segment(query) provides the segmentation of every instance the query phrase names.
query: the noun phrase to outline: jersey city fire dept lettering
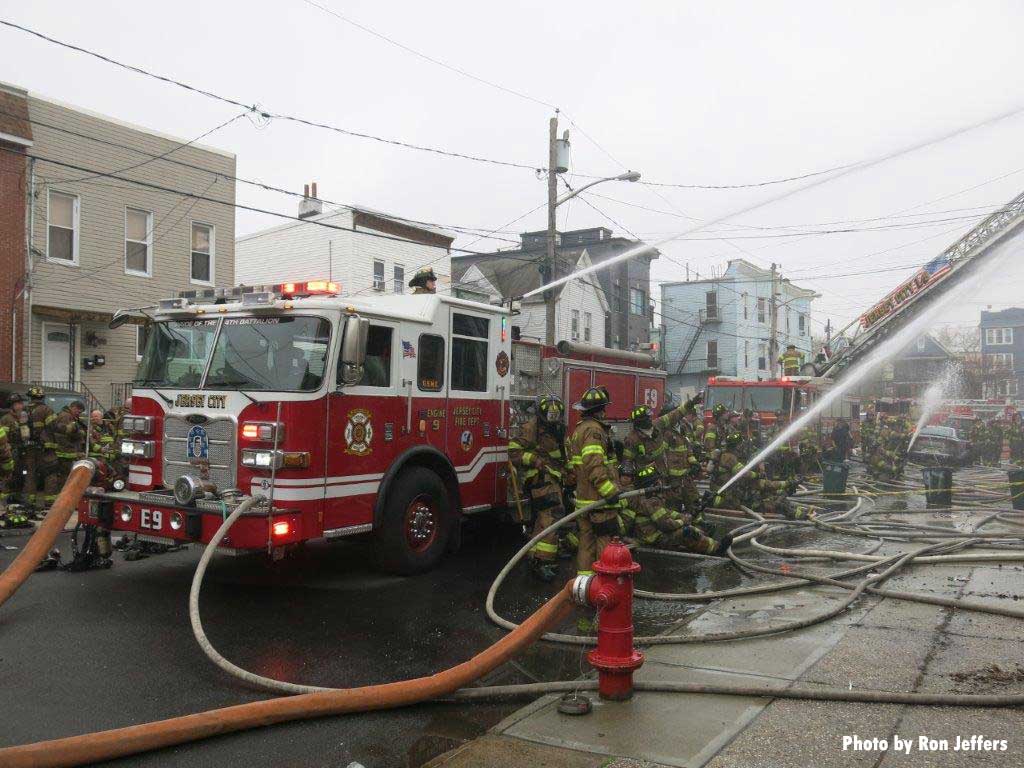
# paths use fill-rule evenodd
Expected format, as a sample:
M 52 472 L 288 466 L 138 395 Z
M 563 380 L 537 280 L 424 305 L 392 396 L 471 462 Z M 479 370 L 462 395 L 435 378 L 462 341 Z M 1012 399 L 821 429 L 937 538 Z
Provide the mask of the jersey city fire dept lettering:
M 344 434 L 346 445 L 345 453 L 361 456 L 368 455 L 372 450 L 371 446 L 373 431 L 370 413 L 363 409 L 354 409 L 348 413 Z

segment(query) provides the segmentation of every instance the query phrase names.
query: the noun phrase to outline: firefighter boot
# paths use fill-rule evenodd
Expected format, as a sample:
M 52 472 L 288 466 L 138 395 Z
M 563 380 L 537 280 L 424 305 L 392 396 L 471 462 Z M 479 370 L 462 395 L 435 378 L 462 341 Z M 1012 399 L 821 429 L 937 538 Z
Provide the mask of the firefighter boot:
M 727 534 L 719 541 L 715 550 L 714 550 L 713 554 L 719 557 L 726 557 L 729 550 L 733 543 L 734 539 L 731 534 Z

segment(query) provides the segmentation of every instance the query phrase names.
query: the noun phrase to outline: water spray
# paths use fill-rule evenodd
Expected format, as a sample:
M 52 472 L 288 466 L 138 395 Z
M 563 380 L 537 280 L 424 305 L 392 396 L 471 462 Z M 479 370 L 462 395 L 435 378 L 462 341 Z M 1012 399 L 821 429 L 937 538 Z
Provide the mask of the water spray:
M 922 411 L 908 446 L 907 451 L 911 449 L 928 420 L 941 403 L 950 389 L 959 389 L 959 369 L 953 365 L 947 365 L 941 377 L 930 385 L 922 397 Z

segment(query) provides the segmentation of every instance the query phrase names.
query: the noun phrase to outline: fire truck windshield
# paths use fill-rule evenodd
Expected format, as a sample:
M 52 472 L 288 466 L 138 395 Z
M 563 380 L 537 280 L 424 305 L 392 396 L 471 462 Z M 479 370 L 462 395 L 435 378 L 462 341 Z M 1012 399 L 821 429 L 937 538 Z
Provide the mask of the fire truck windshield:
M 270 316 L 216 319 L 197 321 L 172 321 L 153 324 L 135 384 L 181 388 L 202 388 L 226 390 L 291 391 L 314 391 L 323 383 L 330 338 L 330 322 L 324 318 L 294 315 L 285 317 Z
M 708 388 L 705 407 L 711 409 L 719 403 L 724 404 L 727 409 L 733 411 L 739 411 L 748 408 L 756 412 L 766 413 L 781 412 L 787 415 L 790 408 L 791 392 L 788 388 L 772 386 L 744 386 L 740 384 L 731 386 L 713 385 Z

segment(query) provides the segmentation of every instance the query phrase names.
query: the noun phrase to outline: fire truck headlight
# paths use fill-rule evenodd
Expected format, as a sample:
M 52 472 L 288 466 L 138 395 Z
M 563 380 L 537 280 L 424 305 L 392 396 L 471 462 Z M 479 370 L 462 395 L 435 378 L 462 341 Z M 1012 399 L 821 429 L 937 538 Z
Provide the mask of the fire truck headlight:
M 172 530 L 178 531 L 183 527 L 184 523 L 184 519 L 183 515 L 179 512 L 176 511 L 171 513 L 170 520 L 170 526 Z
M 129 505 L 123 505 L 120 510 L 120 517 L 121 521 L 125 523 L 129 523 L 132 519 L 133 515 L 133 508 Z
M 270 450 L 245 449 L 242 452 L 241 462 L 243 466 L 260 469 L 280 468 L 281 464 L 281 453 Z
M 120 491 L 124 490 L 125 486 L 125 481 L 120 478 L 113 481 L 112 486 L 115 491 Z
M 129 415 L 122 418 L 122 427 L 126 432 L 147 435 L 151 433 L 152 429 L 153 418 L 146 416 L 133 416 Z
M 121 444 L 121 455 L 134 458 L 153 458 L 155 451 L 155 442 L 151 440 L 124 440 Z

